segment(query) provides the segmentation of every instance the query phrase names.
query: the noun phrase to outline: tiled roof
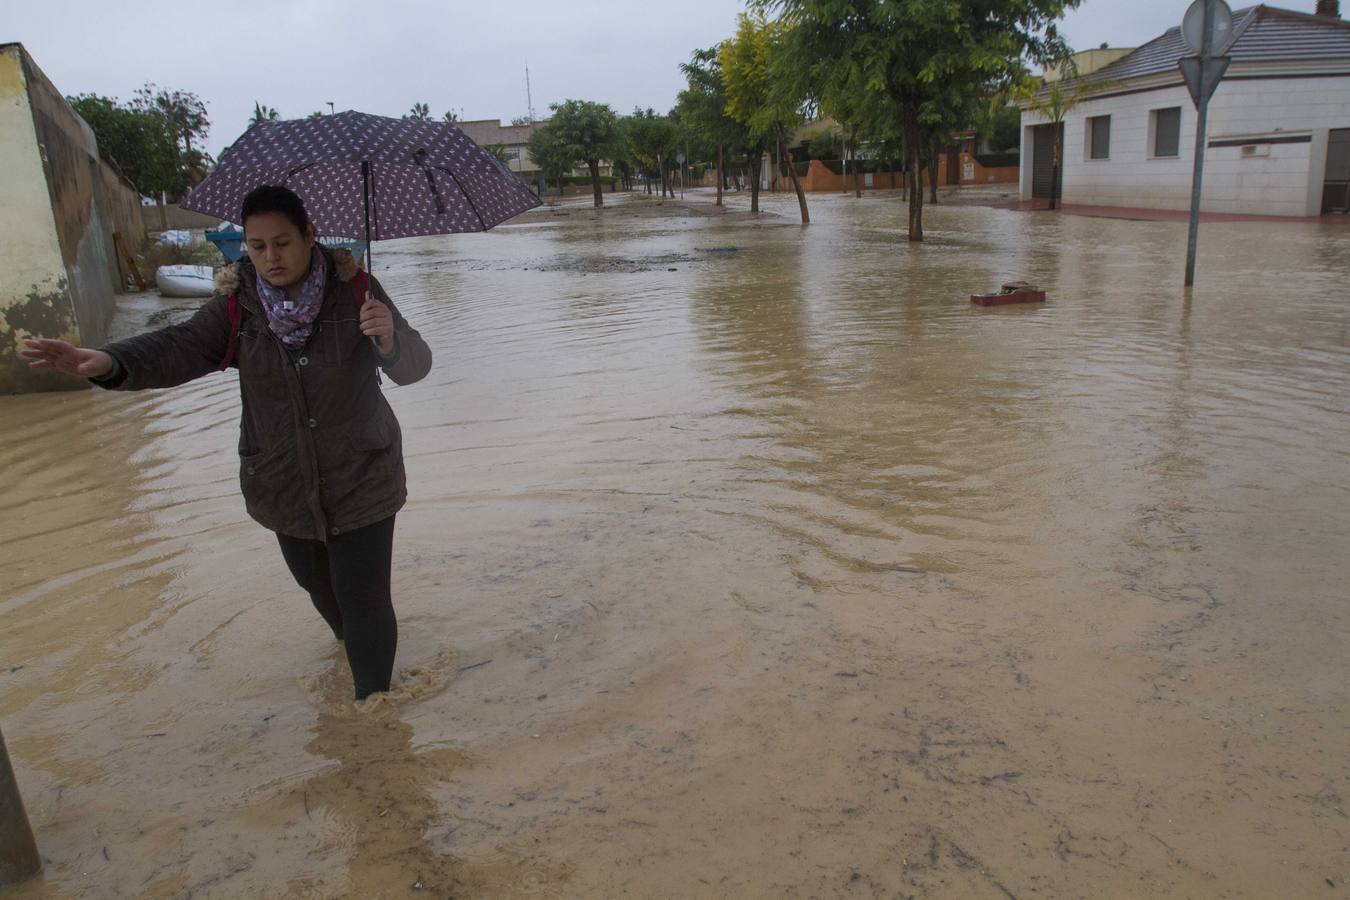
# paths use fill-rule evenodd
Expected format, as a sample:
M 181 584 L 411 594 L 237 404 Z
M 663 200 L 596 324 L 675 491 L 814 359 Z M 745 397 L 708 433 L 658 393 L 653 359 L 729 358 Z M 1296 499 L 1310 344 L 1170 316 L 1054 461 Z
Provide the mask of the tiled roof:
M 1350 22 L 1271 7 L 1264 4 L 1237 11 L 1233 15 L 1233 37 L 1227 49 L 1216 50 L 1232 57 L 1234 64 L 1250 62 L 1337 60 L 1350 62 Z M 1180 57 L 1191 55 L 1182 37 L 1179 25 L 1140 47 L 1134 52 L 1094 73 L 1090 78 L 1117 81 L 1175 71 Z
M 508 146 L 524 145 L 535 130 L 545 123 L 537 122 L 527 125 L 504 125 L 498 120 L 475 120 L 458 122 L 454 124 L 479 146 L 485 146 L 497 144 Z

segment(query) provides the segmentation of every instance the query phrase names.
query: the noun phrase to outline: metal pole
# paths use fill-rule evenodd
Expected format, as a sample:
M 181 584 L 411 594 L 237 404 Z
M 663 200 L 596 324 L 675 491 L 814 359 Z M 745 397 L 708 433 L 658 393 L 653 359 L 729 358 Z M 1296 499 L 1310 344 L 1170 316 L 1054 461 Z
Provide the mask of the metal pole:
M 373 274 L 373 263 L 371 247 L 372 243 L 371 236 L 370 206 L 371 178 L 371 165 L 369 161 L 362 161 L 365 228 L 366 245 L 366 269 L 368 275 Z
M 2 733 L 0 733 L 0 887 L 19 883 L 39 873 L 43 867 L 7 753 Z
M 1204 25 L 1202 33 L 1199 73 L 1197 88 L 1198 99 L 1197 106 L 1198 113 L 1189 228 L 1184 286 L 1191 288 L 1194 284 L 1194 279 L 1199 231 L 1204 161 L 1207 140 L 1208 90 L 1204 80 L 1212 50 L 1212 31 L 1214 20 L 1214 0 L 1205 0 Z

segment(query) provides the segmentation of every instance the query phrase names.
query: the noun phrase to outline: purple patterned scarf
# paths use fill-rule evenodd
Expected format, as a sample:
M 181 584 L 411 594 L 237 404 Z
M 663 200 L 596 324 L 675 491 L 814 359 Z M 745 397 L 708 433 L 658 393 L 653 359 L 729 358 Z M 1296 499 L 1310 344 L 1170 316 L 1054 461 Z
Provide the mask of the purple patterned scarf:
M 310 270 L 302 285 L 297 299 L 291 300 L 284 289 L 273 286 L 265 280 L 261 273 L 256 273 L 256 282 L 259 295 L 271 329 L 289 349 L 299 349 L 309 339 L 314 321 L 317 317 L 323 301 L 326 283 L 326 262 L 316 243 L 312 251 Z

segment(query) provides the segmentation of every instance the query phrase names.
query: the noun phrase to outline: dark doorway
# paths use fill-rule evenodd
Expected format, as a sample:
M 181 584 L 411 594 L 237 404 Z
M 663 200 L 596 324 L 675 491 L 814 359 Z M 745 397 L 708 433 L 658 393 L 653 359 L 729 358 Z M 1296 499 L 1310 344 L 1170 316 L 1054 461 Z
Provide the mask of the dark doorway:
M 1054 170 L 1054 150 L 1056 138 L 1063 125 L 1048 124 L 1033 126 L 1033 152 L 1032 197 L 1036 199 L 1049 199 L 1062 197 L 1062 160 L 1058 174 Z M 1054 184 L 1057 175 L 1058 184 Z
M 1350 214 L 1350 128 L 1331 130 L 1328 144 L 1327 163 L 1323 194 L 1322 215 L 1343 215 Z

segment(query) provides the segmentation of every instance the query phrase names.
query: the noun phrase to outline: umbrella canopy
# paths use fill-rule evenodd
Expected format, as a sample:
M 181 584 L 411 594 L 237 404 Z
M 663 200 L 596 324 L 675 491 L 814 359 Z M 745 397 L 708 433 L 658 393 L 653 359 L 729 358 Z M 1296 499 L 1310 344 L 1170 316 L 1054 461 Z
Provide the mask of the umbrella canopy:
M 252 127 L 223 153 L 218 166 L 183 202 L 182 207 L 230 221 L 238 220 L 244 196 L 261 184 L 288 186 L 300 196 L 319 234 L 373 240 L 486 230 L 542 203 L 529 187 L 494 157 L 451 124 L 428 121 L 396 119 L 351 111 L 308 119 L 265 123 Z

